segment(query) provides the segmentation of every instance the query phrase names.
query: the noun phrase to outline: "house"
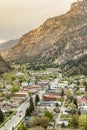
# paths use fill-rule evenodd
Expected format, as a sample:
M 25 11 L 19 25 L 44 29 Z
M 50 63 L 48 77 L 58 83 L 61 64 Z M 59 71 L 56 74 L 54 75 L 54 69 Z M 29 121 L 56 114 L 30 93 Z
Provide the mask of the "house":
M 23 87 L 27 87 L 28 86 L 28 82 L 22 82 L 21 85 Z
M 79 89 L 79 91 L 84 92 L 85 92 L 85 87 L 83 86 L 82 85 Z
M 87 106 L 87 100 L 85 99 L 81 99 L 77 101 L 78 106 Z
M 78 101 L 79 100 L 82 99 L 83 95 L 79 96 L 81 95 L 77 95 L 76 97 Z

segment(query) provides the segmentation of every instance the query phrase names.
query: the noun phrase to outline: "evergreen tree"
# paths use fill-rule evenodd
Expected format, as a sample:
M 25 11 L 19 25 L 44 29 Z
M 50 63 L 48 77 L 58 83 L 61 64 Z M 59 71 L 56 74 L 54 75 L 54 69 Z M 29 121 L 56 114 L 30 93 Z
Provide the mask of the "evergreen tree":
M 39 98 L 38 94 L 36 94 L 35 99 L 35 104 L 37 107 L 37 103 L 40 102 L 40 98 Z
M 64 89 L 62 88 L 61 92 L 61 96 L 64 96 Z
M 30 116 L 30 112 L 31 113 L 29 108 L 29 106 L 26 110 L 25 116 Z
M 12 130 L 14 130 L 14 127 L 12 127 Z
M 1 124 L 4 120 L 4 115 L 1 109 L 0 110 L 0 122 Z
M 65 128 L 65 124 L 64 121 L 61 125 L 62 128 Z
M 81 113 L 80 108 L 78 111 L 78 114 L 80 117 Z
M 30 105 L 29 107 L 31 114 L 34 109 L 34 105 L 32 96 L 30 96 Z
M 77 99 L 75 98 L 73 98 L 73 102 L 76 106 L 76 108 L 78 108 L 77 101 Z
M 30 116 L 34 109 L 34 106 L 33 99 L 30 95 L 30 101 L 29 106 L 26 110 L 25 116 Z
M 78 87 L 80 84 L 80 82 L 78 80 L 77 83 Z
M 48 90 L 50 90 L 50 83 L 48 86 Z

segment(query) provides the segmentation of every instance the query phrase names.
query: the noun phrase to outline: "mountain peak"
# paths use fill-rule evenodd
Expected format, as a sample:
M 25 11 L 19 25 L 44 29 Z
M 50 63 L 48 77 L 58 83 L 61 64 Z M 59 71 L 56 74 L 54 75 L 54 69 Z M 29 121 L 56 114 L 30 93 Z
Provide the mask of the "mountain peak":
M 71 5 L 70 11 L 71 11 L 78 13 L 82 13 L 80 14 L 87 12 L 87 1 L 85 0 L 81 1 L 75 2 Z

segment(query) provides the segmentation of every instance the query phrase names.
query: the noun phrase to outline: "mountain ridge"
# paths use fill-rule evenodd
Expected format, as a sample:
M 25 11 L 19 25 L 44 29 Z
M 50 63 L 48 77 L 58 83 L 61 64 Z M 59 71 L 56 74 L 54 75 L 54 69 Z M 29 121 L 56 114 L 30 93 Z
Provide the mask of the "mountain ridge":
M 8 61 L 12 61 L 18 63 L 27 62 L 38 63 L 53 64 L 57 63 L 61 64 L 65 64 L 72 60 L 72 61 L 79 60 L 80 57 L 85 57 L 83 56 L 87 55 L 87 4 L 84 5 L 84 2 L 87 2 L 86 0 L 83 1 L 77 2 L 76 2 L 71 5 L 71 9 L 67 13 L 60 16 L 54 17 L 47 20 L 38 28 L 22 36 L 22 38 L 21 38 L 16 46 L 3 53 L 3 57 Z
M 14 39 L 16 40 L 11 40 L 4 42 L 0 44 L 0 51 L 4 51 L 13 47 L 17 44 L 18 40 L 19 39 Z

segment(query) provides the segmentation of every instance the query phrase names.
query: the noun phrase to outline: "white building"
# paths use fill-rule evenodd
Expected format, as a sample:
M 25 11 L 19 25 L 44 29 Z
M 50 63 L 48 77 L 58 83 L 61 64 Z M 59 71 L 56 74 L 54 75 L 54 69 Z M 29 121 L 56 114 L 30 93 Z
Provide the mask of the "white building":
M 61 88 L 66 88 L 64 87 L 68 86 L 68 81 L 59 81 L 58 83 L 58 87 Z

